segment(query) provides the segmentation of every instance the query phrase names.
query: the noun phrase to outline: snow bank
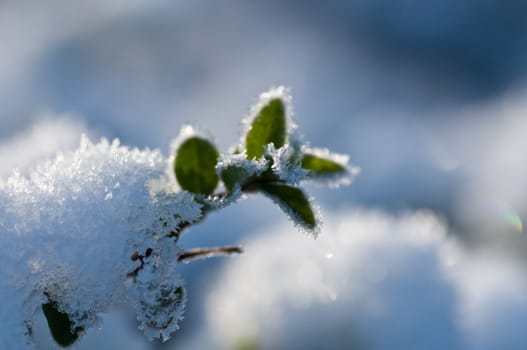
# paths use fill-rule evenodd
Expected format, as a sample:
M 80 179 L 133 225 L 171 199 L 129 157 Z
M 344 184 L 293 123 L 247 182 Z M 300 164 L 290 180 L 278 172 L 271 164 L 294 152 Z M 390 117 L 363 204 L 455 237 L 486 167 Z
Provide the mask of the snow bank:
M 27 177 L 16 172 L 0 186 L 0 255 L 2 259 L 0 294 L 3 305 L 0 309 L 0 347 L 7 349 L 32 348 L 30 339 L 31 319 L 47 298 L 58 301 L 61 310 L 66 312 L 77 326 L 88 327 L 97 322 L 97 313 L 124 303 L 130 303 L 136 307 L 141 328 L 151 337 L 167 338 L 175 330 L 183 309 L 185 296 L 174 266 L 178 249 L 175 243 L 163 235 L 182 220 L 192 222 L 201 216 L 200 207 L 188 192 L 172 193 L 152 193 L 148 185 L 152 181 L 164 177 L 167 159 L 157 150 L 139 150 L 121 146 L 118 141 L 93 143 L 85 136 L 77 150 L 60 154 L 52 161 L 42 162 Z M 137 278 L 128 278 L 126 274 L 139 266 L 139 261 L 132 261 L 130 257 L 136 249 L 141 255 L 148 248 L 153 248 L 153 254 L 144 260 L 148 262 Z M 160 305 L 162 298 L 172 297 L 176 298 L 170 306 Z

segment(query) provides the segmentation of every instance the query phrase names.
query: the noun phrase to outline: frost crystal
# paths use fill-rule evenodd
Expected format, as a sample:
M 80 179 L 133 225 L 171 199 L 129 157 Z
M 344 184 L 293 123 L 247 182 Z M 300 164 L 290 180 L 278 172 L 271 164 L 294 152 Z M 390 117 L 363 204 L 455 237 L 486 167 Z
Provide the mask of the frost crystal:
M 157 150 L 139 150 L 121 146 L 117 140 L 111 143 L 104 139 L 95 144 L 84 136 L 77 151 L 57 155 L 53 161 L 40 163 L 27 177 L 16 172 L 0 186 L 0 254 L 2 258 L 0 297 L 4 302 L 0 312 L 0 349 L 20 349 L 31 348 L 31 343 L 27 336 L 30 332 L 30 323 L 36 311 L 50 298 L 59 302 L 60 310 L 68 314 L 74 325 L 86 328 L 96 322 L 96 315 L 120 304 L 129 303 L 136 306 L 141 325 L 150 335 L 167 339 L 172 331 L 176 329 L 184 304 L 182 287 L 174 273 L 175 267 L 165 262 L 175 257 L 179 248 L 163 235 L 180 222 L 194 222 L 201 217 L 201 207 L 188 192 L 170 193 L 161 191 L 162 185 L 153 190 L 148 184 L 164 175 L 167 159 Z M 126 274 L 140 266 L 129 258 L 135 250 L 142 254 L 150 247 L 154 251 L 144 269 L 132 283 Z M 171 270 L 171 285 L 163 282 L 167 275 L 167 270 Z M 155 335 L 150 332 L 153 327 L 160 329 Z M 172 305 L 166 305 L 172 299 Z
M 271 170 L 278 176 L 280 180 L 290 184 L 297 184 L 306 177 L 309 172 L 302 168 L 301 163 L 300 152 L 294 146 L 287 144 L 277 149 L 276 150 L 273 144 L 268 144 L 266 151 L 266 155 L 270 157 L 273 160 Z
M 144 270 L 138 276 L 134 282 L 133 294 L 136 301 L 137 318 L 139 322 L 139 328 L 144 331 L 150 340 L 154 338 L 159 338 L 163 341 L 169 340 L 171 334 L 178 329 L 178 323 L 183 317 L 183 313 L 186 300 L 186 296 L 181 278 L 175 272 L 175 266 L 169 264 L 166 266 L 150 265 Z

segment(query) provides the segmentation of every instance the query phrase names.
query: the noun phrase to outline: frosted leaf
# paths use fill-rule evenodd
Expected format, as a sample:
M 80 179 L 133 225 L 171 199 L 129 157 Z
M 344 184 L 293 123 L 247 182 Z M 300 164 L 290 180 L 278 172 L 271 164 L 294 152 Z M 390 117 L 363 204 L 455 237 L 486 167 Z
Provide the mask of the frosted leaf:
M 189 192 L 206 195 L 211 195 L 215 190 L 219 182 L 215 169 L 216 164 L 219 157 L 219 153 L 215 146 L 208 139 L 196 136 L 193 136 L 186 139 L 179 147 L 176 151 L 176 155 L 174 165 L 174 171 L 178 182 L 181 187 Z
M 178 192 L 182 190 L 177 182 L 174 171 L 174 165 L 177 151 L 185 140 L 189 139 L 188 138 L 196 136 L 204 139 L 213 141 L 214 139 L 210 134 L 201 129 L 189 124 L 186 124 L 182 126 L 178 135 L 170 144 L 170 150 L 169 157 L 166 163 L 165 173 L 163 178 L 153 182 L 154 186 L 159 181 L 163 190 L 167 190 L 167 184 L 169 189 L 173 192 Z
M 253 176 L 261 175 L 269 167 L 269 162 L 264 158 L 248 160 L 245 151 L 237 154 L 227 155 L 222 155 L 222 157 L 217 164 L 216 169 L 217 174 L 223 181 L 226 187 L 231 191 L 235 188 L 239 189 L 243 182 Z M 231 170 L 234 174 L 228 174 Z
M 96 144 L 84 136 L 77 150 L 57 155 L 54 160 L 39 163 L 26 177 L 16 172 L 0 186 L 0 253 L 2 257 L 0 297 L 4 302 L 0 312 L 0 349 L 25 349 L 29 332 L 27 325 L 46 300 L 45 294 L 57 301 L 61 312 L 66 312 L 76 327 L 88 328 L 98 321 L 96 315 L 124 303 L 136 305 L 145 299 L 136 299 L 133 288 L 142 288 L 154 293 L 151 282 L 142 287 L 140 279 L 132 283 L 126 275 L 138 267 L 139 263 L 129 258 L 136 249 L 142 255 L 149 246 L 155 251 L 144 267 L 145 272 L 150 263 L 156 262 L 155 272 L 160 271 L 158 267 L 168 265 L 165 261 L 176 260 L 179 249 L 172 240 L 163 236 L 180 223 L 197 221 L 201 216 L 201 204 L 197 203 L 193 195 L 187 192 L 174 193 L 163 188 L 163 182 L 158 180 L 155 189 L 150 185 L 154 180 L 163 178 L 167 160 L 158 150 L 142 150 L 121 146 L 117 140 L 110 142 L 104 139 Z M 165 339 L 175 327 L 168 327 L 162 332 Z M 169 287 L 158 283 L 161 293 Z M 176 266 L 170 265 L 172 271 Z
M 223 195 L 225 194 L 207 196 L 207 197 L 203 196 L 199 197 L 199 201 L 204 207 L 203 211 L 210 210 L 215 210 L 219 209 L 224 208 L 237 202 L 237 200 L 241 198 L 243 194 L 240 188 L 236 187 L 229 192 L 229 195 Z
M 301 231 L 316 238 L 320 230 L 321 218 L 319 207 L 314 202 L 314 198 L 307 198 L 304 192 L 295 187 L 279 184 L 274 184 L 263 184 L 259 187 L 261 191 L 281 208 L 295 224 L 296 227 Z
M 360 172 L 360 168 L 349 164 L 349 156 L 332 152 L 325 148 L 315 148 L 303 147 L 301 152 L 305 155 L 312 155 L 324 159 L 326 159 L 342 167 L 342 171 L 326 172 L 322 173 L 308 172 L 306 178 L 322 184 L 326 184 L 332 187 L 338 187 L 344 185 L 349 185 Z
M 297 127 L 292 118 L 294 113 L 292 105 L 292 97 L 290 93 L 290 89 L 284 86 L 277 86 L 279 87 L 274 87 L 265 92 L 260 95 L 257 103 L 252 106 L 248 115 L 242 120 L 243 130 L 242 136 L 240 142 L 239 149 L 245 149 L 246 136 L 249 131 L 254 120 L 258 115 L 262 108 L 269 104 L 269 102 L 275 99 L 280 99 L 284 105 L 287 131 L 288 134 L 292 133 Z

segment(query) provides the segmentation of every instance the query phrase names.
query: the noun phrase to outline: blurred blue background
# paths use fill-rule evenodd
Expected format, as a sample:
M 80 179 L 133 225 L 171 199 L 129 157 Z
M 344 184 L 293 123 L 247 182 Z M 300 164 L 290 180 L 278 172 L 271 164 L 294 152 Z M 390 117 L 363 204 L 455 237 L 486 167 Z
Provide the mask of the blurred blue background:
M 0 170 L 5 179 L 15 166 L 25 170 L 37 159 L 51 156 L 58 150 L 76 148 L 81 133 L 120 139 L 123 144 L 140 147 L 160 148 L 165 154 L 183 122 L 190 122 L 209 131 L 224 152 L 240 138 L 240 122 L 260 93 L 275 85 L 289 85 L 294 99 L 295 120 L 310 144 L 348 155 L 363 170 L 353 185 L 336 191 L 309 187 L 326 214 L 352 207 L 384 210 L 389 216 L 426 207 L 444 220 L 449 235 L 461 241 L 464 249 L 510 261 L 523 270 L 527 247 L 521 219 L 527 214 L 526 102 L 527 44 L 527 2 L 520 0 L 377 0 L 279 1 L 127 0 L 77 2 L 55 0 L 39 1 L 0 1 L 0 153 L 4 164 Z M 181 240 L 186 247 L 236 243 L 258 229 L 286 221 L 265 199 L 250 199 L 211 217 Z M 225 261 L 210 260 L 181 267 L 189 292 L 187 315 L 180 331 L 167 344 L 132 342 L 140 349 L 172 349 L 205 331 L 205 299 Z M 519 349 L 526 344 L 519 322 L 527 319 L 521 307 L 507 329 L 511 349 Z M 132 316 L 120 321 L 107 321 L 104 328 L 115 327 L 126 339 L 135 325 Z M 437 329 L 445 343 L 437 348 L 455 348 L 449 332 L 455 323 Z M 114 336 L 95 333 L 95 342 Z

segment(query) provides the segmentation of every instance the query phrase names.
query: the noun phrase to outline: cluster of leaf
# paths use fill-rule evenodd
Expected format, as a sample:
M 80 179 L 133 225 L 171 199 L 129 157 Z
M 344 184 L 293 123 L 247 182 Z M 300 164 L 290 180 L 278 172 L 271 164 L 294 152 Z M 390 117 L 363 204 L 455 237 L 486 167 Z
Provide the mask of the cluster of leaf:
M 307 195 L 297 184 L 302 180 L 324 180 L 335 183 L 340 179 L 346 179 L 352 176 L 355 170 L 342 161 L 337 161 L 333 155 L 308 148 L 297 140 L 292 123 L 287 115 L 286 104 L 282 98 L 275 97 L 268 100 L 251 119 L 241 143 L 228 154 L 221 155 L 211 140 L 202 136 L 192 135 L 183 140 L 176 151 L 174 166 L 175 176 L 181 188 L 197 195 L 197 199 L 203 200 L 205 212 L 222 206 L 213 202 L 229 203 L 242 193 L 260 192 L 271 198 L 299 225 L 309 232 L 316 232 L 318 223 L 315 211 Z
M 246 122 L 246 130 L 239 145 L 226 154 L 221 154 L 211 140 L 193 131 L 182 136 L 174 154 L 173 171 L 179 187 L 201 205 L 202 221 L 208 212 L 221 208 L 237 200 L 243 193 L 262 193 L 278 204 L 294 222 L 307 232 L 316 233 L 319 225 L 316 212 L 308 196 L 299 186 L 303 180 L 313 180 L 333 184 L 347 183 L 357 170 L 347 165 L 347 157 L 333 154 L 326 150 L 313 149 L 301 143 L 295 132 L 288 106 L 288 98 L 283 89 L 275 89 L 263 95 L 258 106 Z M 169 324 L 176 322 L 184 304 L 183 285 L 165 286 L 162 281 L 158 281 L 162 287 L 158 292 L 152 281 L 141 284 L 141 276 L 147 274 L 143 268 L 155 257 L 157 251 L 148 248 L 143 256 L 136 251 L 132 256 L 132 261 L 140 261 L 141 265 L 128 275 L 137 282 L 137 289 L 148 296 L 141 306 L 146 310 L 147 326 L 156 331 L 169 329 Z M 59 345 L 65 347 L 74 343 L 83 329 L 74 324 L 66 313 L 62 312 L 57 302 L 48 295 L 48 302 L 41 305 L 52 335 Z M 186 262 L 195 258 L 242 252 L 240 247 L 199 248 L 180 252 L 176 262 Z M 195 223 L 182 221 L 170 232 L 178 238 L 181 231 Z M 155 270 L 155 266 L 149 266 L 150 272 Z

